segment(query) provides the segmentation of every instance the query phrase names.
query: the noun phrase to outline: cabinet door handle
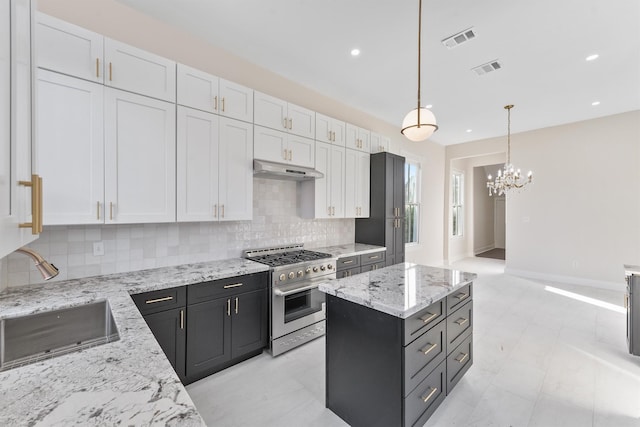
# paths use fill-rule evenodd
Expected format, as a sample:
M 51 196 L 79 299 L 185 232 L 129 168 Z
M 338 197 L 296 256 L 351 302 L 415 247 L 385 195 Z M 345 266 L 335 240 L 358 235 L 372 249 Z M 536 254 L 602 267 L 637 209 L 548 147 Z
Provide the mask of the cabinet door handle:
M 225 216 L 225 206 L 223 203 L 221 206 L 221 218 L 224 218 Z
M 113 202 L 110 202 L 110 220 L 113 220 Z
M 231 301 L 229 298 L 227 301 L 227 316 L 230 316 L 231 312 Z
M 467 293 L 462 292 L 460 293 L 455 295 L 454 298 L 461 300 L 465 299 L 470 295 Z
M 227 289 L 235 288 L 243 286 L 243 283 L 238 283 L 234 284 L 226 285 L 222 288 Z
M 239 311 L 239 300 L 237 296 L 235 299 L 235 314 L 237 315 Z
M 436 387 L 434 388 L 432 388 L 429 394 L 422 398 L 423 402 L 426 403 L 430 400 L 433 395 L 437 392 L 438 388 Z
M 97 219 L 99 222 L 100 218 L 100 203 L 98 200 L 97 205 Z
M 286 130 L 288 127 L 288 121 L 286 117 L 283 120 L 283 125 Z
M 109 81 L 112 81 L 112 64 L 110 61 L 109 66 Z
M 100 77 L 99 72 L 99 58 L 96 58 L 96 77 L 98 78 Z
M 332 207 L 332 216 L 335 216 L 335 207 Z
M 216 110 L 217 112 L 218 106 L 218 97 L 217 94 L 214 98 L 214 110 Z
M 32 221 L 28 223 L 20 223 L 18 228 L 31 228 L 33 236 L 42 232 L 42 178 L 36 174 L 32 174 L 31 181 L 19 181 L 18 184 L 24 186 L 31 187 L 31 199 Z
M 289 118 L 289 127 L 290 131 L 292 129 L 292 125 L 293 121 L 292 118 Z
M 455 323 L 461 326 L 468 322 L 468 319 L 466 318 L 461 318 L 457 320 L 453 323 Z
M 224 96 L 221 100 L 221 106 L 222 108 L 221 107 L 222 112 L 225 112 L 225 100 Z
M 427 312 L 428 317 L 421 317 L 420 320 L 422 320 L 424 324 L 428 323 L 436 317 L 438 316 L 438 313 L 433 313 Z
M 342 264 L 350 264 L 354 262 L 354 260 L 345 260 L 347 261 L 343 261 Z
M 467 353 L 461 353 L 461 358 L 454 359 L 460 363 L 464 363 L 464 361 L 468 358 L 469 354 Z
M 288 160 L 291 161 L 292 161 L 292 150 L 288 150 L 289 152 L 289 156 Z
M 438 345 L 437 343 L 431 344 L 432 343 L 428 343 L 429 347 L 424 349 L 421 349 L 420 352 L 421 352 L 425 355 L 426 355 L 437 347 Z
M 168 301 L 173 300 L 173 296 L 169 296 L 165 297 L 155 299 L 147 300 L 146 299 L 145 304 L 151 304 Z
M 184 310 L 180 310 L 180 329 L 184 329 Z
M 214 210 L 213 214 L 214 218 L 217 218 L 218 214 L 217 213 L 217 204 L 214 204 Z

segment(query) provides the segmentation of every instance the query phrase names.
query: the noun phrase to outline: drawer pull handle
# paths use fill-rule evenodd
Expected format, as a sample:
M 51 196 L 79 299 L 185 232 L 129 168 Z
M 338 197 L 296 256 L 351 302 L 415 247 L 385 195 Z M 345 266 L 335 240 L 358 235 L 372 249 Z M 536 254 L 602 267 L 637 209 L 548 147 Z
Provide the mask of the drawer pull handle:
M 157 298 L 159 299 L 146 300 L 145 302 L 146 304 L 150 304 L 167 301 L 173 300 L 173 296 L 166 296 L 168 297 Z
M 430 392 L 427 396 L 422 398 L 423 402 L 426 403 L 429 401 L 438 390 L 438 388 L 436 387 L 434 388 L 432 388 Z
M 243 283 L 238 283 L 234 284 L 226 285 L 225 284 L 224 289 L 236 288 L 237 287 L 243 286 Z
M 460 300 L 466 299 L 469 295 L 468 293 L 467 293 L 462 292 L 458 294 L 453 297 L 457 299 Z
M 377 259 L 381 256 L 380 255 L 377 255 L 373 256 L 369 256 L 369 259 Z
M 430 347 L 425 350 L 420 350 L 425 356 L 439 345 L 436 343 L 433 344 L 431 344 Z
M 467 353 L 461 353 L 462 357 L 458 359 L 459 358 L 454 359 L 460 363 L 464 363 L 464 361 L 468 358 L 469 354 Z
M 341 263 L 346 264 L 351 264 L 355 261 L 353 260 L 346 260 L 348 261 L 344 261 Z
M 231 314 L 231 301 L 229 298 L 227 301 L 227 316 L 230 316 Z
M 434 313 L 434 314 L 427 312 L 428 317 L 424 317 L 420 318 L 424 323 L 428 323 L 429 322 L 433 319 L 438 316 L 438 313 Z
M 183 330 L 184 328 L 184 310 L 180 310 L 180 329 Z
M 238 314 L 239 310 L 239 300 L 237 296 L 235 299 L 235 314 Z
M 455 323 L 461 326 L 468 322 L 468 319 L 466 318 L 461 318 L 457 320 L 456 319 Z

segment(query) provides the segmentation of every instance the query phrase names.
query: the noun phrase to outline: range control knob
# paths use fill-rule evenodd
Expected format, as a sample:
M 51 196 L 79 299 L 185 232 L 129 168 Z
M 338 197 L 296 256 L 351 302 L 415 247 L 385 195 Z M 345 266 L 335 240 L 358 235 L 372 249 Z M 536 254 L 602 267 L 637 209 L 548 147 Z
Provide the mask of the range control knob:
M 307 267 L 305 272 L 307 273 L 305 274 L 310 274 L 312 270 L 311 267 Z
M 326 269 L 327 268 L 323 265 L 321 265 L 320 268 L 321 271 L 325 271 Z
M 313 267 L 313 272 L 318 272 L 318 267 L 316 266 Z
M 291 273 L 290 271 L 288 275 L 289 279 L 293 279 L 295 277 L 295 273 L 292 271 Z
M 333 268 L 333 266 L 334 265 L 331 264 L 327 265 L 327 269 L 330 270 L 334 269 Z
M 282 281 L 286 280 L 286 276 L 283 272 L 281 275 L 280 273 L 279 280 Z
M 302 277 L 304 274 L 305 273 L 301 270 L 300 269 L 297 273 L 298 278 L 299 277 Z

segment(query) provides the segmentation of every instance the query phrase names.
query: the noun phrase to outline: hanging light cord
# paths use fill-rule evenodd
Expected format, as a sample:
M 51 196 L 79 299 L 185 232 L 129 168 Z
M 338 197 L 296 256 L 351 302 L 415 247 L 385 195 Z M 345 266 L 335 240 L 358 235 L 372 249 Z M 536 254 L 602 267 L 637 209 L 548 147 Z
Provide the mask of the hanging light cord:
M 421 37 L 421 31 L 422 9 L 422 0 L 419 0 L 419 20 L 418 43 L 418 86 L 417 84 L 418 90 L 418 94 L 417 98 L 418 102 L 417 107 L 417 127 L 420 128 L 421 121 L 420 119 L 421 97 Z
M 513 105 L 508 105 L 504 107 L 508 112 L 508 147 L 507 160 L 507 164 L 511 164 L 510 159 L 510 110 L 515 106 Z

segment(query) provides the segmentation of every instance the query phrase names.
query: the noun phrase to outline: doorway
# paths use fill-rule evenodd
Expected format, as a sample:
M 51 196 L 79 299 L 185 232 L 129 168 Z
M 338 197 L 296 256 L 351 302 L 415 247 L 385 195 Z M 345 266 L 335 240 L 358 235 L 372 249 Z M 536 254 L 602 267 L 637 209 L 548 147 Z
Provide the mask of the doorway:
M 474 228 L 474 256 L 479 257 L 490 258 L 506 260 L 506 201 L 504 196 L 489 196 L 486 184 L 488 175 L 495 177 L 497 170 L 501 168 L 504 164 L 494 164 L 474 168 L 475 187 L 474 196 L 473 211 L 475 227 Z

